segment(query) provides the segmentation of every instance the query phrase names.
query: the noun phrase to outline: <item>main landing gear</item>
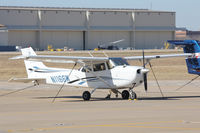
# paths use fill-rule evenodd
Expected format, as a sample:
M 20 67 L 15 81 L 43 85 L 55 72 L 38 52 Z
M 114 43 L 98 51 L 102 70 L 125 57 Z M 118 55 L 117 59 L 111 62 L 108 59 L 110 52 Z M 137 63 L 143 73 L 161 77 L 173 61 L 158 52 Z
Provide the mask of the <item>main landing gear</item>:
M 82 95 L 83 100 L 86 101 L 90 100 L 91 96 L 96 90 L 96 88 L 94 88 L 91 92 L 91 93 L 88 91 L 84 91 Z
M 130 98 L 132 100 L 137 99 L 137 95 L 136 94 L 132 89 L 131 87 L 128 92 L 128 90 L 126 90 L 122 91 L 122 99 L 129 99 Z
M 90 100 L 91 96 L 90 92 L 88 91 L 84 91 L 82 95 L 83 100 L 86 101 Z
M 117 98 L 118 94 L 119 93 L 120 93 L 122 97 L 122 99 L 133 99 L 131 100 L 137 99 L 137 95 L 136 94 L 133 90 L 133 88 L 129 88 L 129 92 L 128 90 L 123 90 L 121 94 L 118 90 L 110 90 L 117 95 L 116 96 Z M 91 93 L 88 91 L 84 91 L 82 95 L 83 100 L 85 101 L 89 101 L 91 97 L 91 95 L 95 92 L 96 88 L 92 90 Z M 111 92 L 106 98 L 106 99 L 110 99 Z

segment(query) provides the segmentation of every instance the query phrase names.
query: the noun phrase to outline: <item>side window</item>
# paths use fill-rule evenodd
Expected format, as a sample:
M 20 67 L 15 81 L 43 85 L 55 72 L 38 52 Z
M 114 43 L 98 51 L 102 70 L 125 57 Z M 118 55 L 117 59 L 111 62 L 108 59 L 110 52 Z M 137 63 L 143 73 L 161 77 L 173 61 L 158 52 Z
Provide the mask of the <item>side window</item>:
M 87 66 L 86 65 L 87 69 L 83 67 L 81 70 L 83 72 L 89 72 L 93 70 L 89 67 Z
M 195 52 L 194 47 L 193 45 L 189 45 L 185 47 L 185 52 L 188 53 L 194 53 Z
M 102 63 L 98 64 L 94 64 L 93 66 L 93 70 L 96 71 L 101 71 L 106 70 L 105 63 Z

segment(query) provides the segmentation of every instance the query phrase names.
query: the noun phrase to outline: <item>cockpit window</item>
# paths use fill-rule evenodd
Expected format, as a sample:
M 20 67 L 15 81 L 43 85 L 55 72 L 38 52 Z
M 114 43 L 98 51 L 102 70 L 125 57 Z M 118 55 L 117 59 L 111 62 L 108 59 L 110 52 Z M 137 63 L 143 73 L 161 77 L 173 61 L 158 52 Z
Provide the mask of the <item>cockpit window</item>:
M 106 70 L 106 68 L 105 63 L 101 63 L 99 64 L 94 64 L 93 66 L 93 70 L 96 71 L 101 71 Z
M 194 45 L 187 45 L 184 49 L 186 53 L 194 53 L 195 52 Z
M 125 59 L 121 58 L 110 58 L 114 65 L 116 66 L 129 65 L 127 61 Z
M 91 66 L 84 66 L 86 67 L 82 67 L 81 71 L 83 72 L 87 72 L 87 73 L 93 70 L 89 67 Z

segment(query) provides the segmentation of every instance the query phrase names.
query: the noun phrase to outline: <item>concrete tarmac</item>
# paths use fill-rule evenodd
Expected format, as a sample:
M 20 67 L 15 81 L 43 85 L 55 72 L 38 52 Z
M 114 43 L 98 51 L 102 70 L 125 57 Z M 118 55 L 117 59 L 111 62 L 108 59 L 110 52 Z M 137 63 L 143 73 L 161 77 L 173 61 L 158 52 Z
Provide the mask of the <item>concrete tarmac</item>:
M 0 81 L 0 133 L 58 133 L 70 132 L 77 133 L 93 132 L 97 133 L 106 132 L 111 132 L 120 133 L 124 132 L 147 133 L 200 133 L 200 90 L 199 88 L 200 82 L 196 81 L 183 88 L 178 91 L 174 91 L 188 81 L 180 80 L 182 81 L 159 81 L 165 98 L 162 97 L 158 88 L 156 85 L 155 81 L 148 81 L 149 93 L 144 92 L 143 85 L 134 89 L 139 98 L 136 100 L 122 100 L 120 95 L 118 99 L 113 95 L 110 100 L 103 99 L 108 94 L 108 90 L 97 90 L 92 97 L 91 101 L 83 101 L 81 97 L 82 93 L 85 89 L 70 87 L 64 87 L 53 104 L 52 101 L 60 86 L 42 85 L 13 93 L 9 93 L 29 86 L 32 84 L 14 83 L 9 83 L 4 81 Z

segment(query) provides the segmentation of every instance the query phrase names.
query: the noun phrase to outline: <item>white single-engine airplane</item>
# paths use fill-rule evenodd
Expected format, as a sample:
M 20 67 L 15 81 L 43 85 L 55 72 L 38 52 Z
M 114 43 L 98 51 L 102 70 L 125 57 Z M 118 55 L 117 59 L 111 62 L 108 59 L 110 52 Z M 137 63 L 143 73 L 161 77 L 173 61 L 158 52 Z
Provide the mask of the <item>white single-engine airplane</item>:
M 115 58 L 117 57 L 88 57 L 66 56 L 60 56 L 40 55 L 36 55 L 36 54 L 31 47 L 27 48 L 21 49 L 22 55 L 11 58 L 12 59 L 23 59 L 26 67 L 28 78 L 12 78 L 11 82 L 12 81 L 27 82 L 42 83 L 51 84 L 66 85 L 80 87 L 86 87 L 93 88 L 92 92 L 86 91 L 83 92 L 82 97 L 85 100 L 90 100 L 91 96 L 95 91 L 97 89 L 108 89 L 117 95 L 120 93 L 123 99 L 130 99 L 128 98 L 135 99 L 136 97 L 136 93 L 132 91 L 134 87 L 136 87 L 144 82 L 145 89 L 147 92 L 147 73 L 150 71 L 144 66 L 152 59 L 160 58 L 181 57 L 188 57 L 193 55 L 191 53 L 177 54 L 161 55 L 145 56 L 143 51 L 143 56 L 125 57 L 121 58 L 121 57 Z M 68 63 L 74 63 L 73 69 L 69 69 L 53 68 L 45 66 L 42 62 Z M 143 66 L 130 66 L 126 60 L 143 60 Z M 78 62 L 82 67 L 76 71 L 74 68 Z M 117 90 L 124 89 L 122 93 Z M 108 98 L 110 97 L 110 93 L 107 97 Z

